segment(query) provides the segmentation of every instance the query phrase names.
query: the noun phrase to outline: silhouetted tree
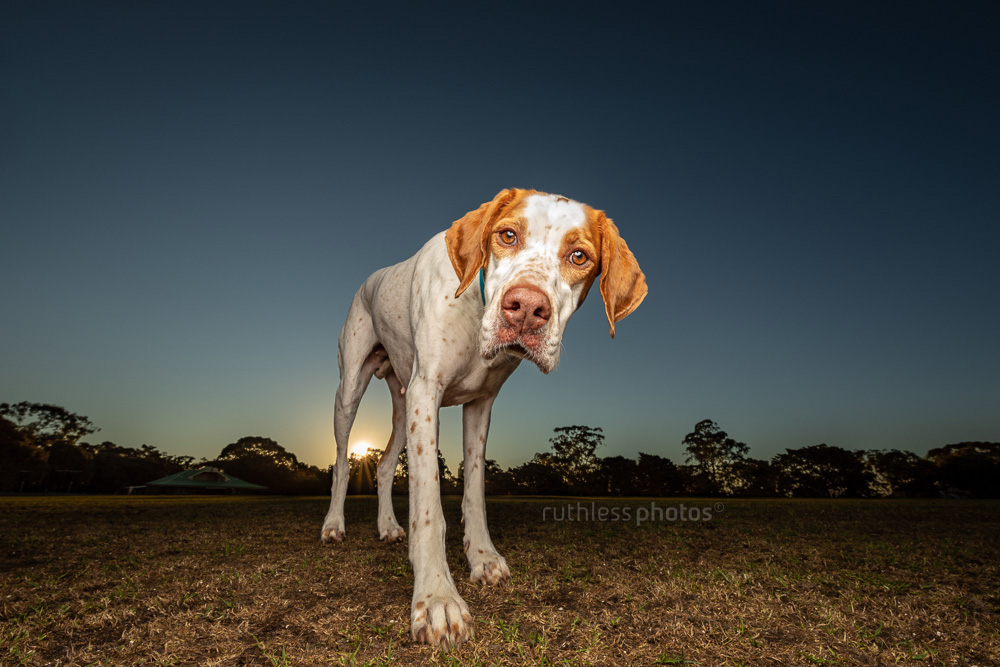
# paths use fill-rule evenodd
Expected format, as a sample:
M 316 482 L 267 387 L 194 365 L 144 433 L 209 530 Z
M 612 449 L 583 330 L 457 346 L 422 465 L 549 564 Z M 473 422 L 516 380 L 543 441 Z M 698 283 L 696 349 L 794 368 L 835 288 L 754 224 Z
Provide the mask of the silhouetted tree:
M 526 495 L 561 495 L 569 492 L 569 487 L 562 473 L 553 466 L 539 461 L 540 455 L 536 455 L 533 460 L 510 470 L 516 489 L 516 493 Z
M 865 497 L 870 495 L 870 485 L 874 475 L 866 468 L 862 453 L 822 444 L 796 449 L 790 449 L 772 459 L 778 481 L 778 489 L 786 495 L 796 497 Z
M 217 459 L 220 463 L 228 461 L 261 459 L 267 461 L 274 466 L 291 470 L 297 466 L 298 462 L 297 457 L 273 440 L 269 438 L 258 436 L 246 436 L 226 446 L 221 452 Z
M 485 490 L 487 495 L 509 495 L 515 492 L 515 485 L 513 476 L 511 472 L 502 468 L 497 461 L 488 458 L 485 462 Z
M 85 490 L 100 493 L 118 492 L 129 486 L 140 486 L 149 481 L 169 475 L 188 468 L 180 463 L 189 461 L 191 457 L 174 457 L 166 456 L 150 445 L 142 445 L 139 449 L 122 447 L 106 440 L 98 445 L 82 443 L 80 447 L 90 461 L 92 472 L 85 484 Z
M 981 498 L 1000 498 L 1000 443 L 982 442 L 962 442 L 929 451 L 927 457 L 936 466 L 936 476 L 942 487 L 942 495 L 954 495 L 969 494 Z
M 7 472 L 0 481 L 4 488 L 19 489 L 29 481 L 45 489 L 66 491 L 78 489 L 92 471 L 86 456 L 76 445 L 82 437 L 97 431 L 88 418 L 72 413 L 61 407 L 48 404 L 21 402 L 16 404 L 0 403 L 0 418 L 6 422 L 5 430 L 13 429 L 17 435 L 8 437 L 5 453 L 0 456 L 17 469 Z
M 600 461 L 595 452 L 598 447 L 603 445 L 604 437 L 601 427 L 593 428 L 584 426 L 555 427 L 556 436 L 549 440 L 553 449 L 552 453 L 537 454 L 533 461 L 542 465 L 547 465 L 557 472 L 570 492 L 580 494 L 592 493 L 600 483 L 596 480 L 596 474 L 600 466 Z
M 777 495 L 777 481 L 772 465 L 767 461 L 747 458 L 743 458 L 733 463 L 731 469 L 733 484 L 732 495 L 747 497 L 772 497 Z
M 684 488 L 681 471 L 671 460 L 657 455 L 653 455 L 640 452 L 637 467 L 635 471 L 635 483 L 637 492 L 643 495 L 661 497 L 675 495 L 682 492 Z
M 733 464 L 744 459 L 749 449 L 746 444 L 734 440 L 713 421 L 706 419 L 697 423 L 693 432 L 687 435 L 682 442 L 687 452 L 686 462 L 696 462 L 695 493 L 713 495 L 731 493 L 734 489 Z
M 44 477 L 47 471 L 47 452 L 27 439 L 14 422 L 0 416 L 0 491 L 8 492 L 32 490 Z
M 599 466 L 594 475 L 596 484 L 592 487 L 598 495 L 624 496 L 637 495 L 636 475 L 638 466 L 636 461 L 622 456 L 614 456 L 600 459 Z
M 223 471 L 245 481 L 266 486 L 272 493 L 298 493 L 297 485 L 303 469 L 308 467 L 299 464 L 296 456 L 270 438 L 258 436 L 247 436 L 225 447 L 213 463 Z
M 55 405 L 25 402 L 14 404 L 0 403 L 0 416 L 13 423 L 24 439 L 37 446 L 47 448 L 56 443 L 76 445 L 80 439 L 99 430 L 91 422 L 88 418 L 68 411 L 64 408 Z
M 300 495 L 328 495 L 330 491 L 332 470 L 332 466 L 324 469 L 300 462 L 294 474 L 292 488 L 285 492 Z
M 934 463 L 911 452 L 896 450 L 873 450 L 862 453 L 867 470 L 872 474 L 871 485 L 872 495 L 886 497 L 897 495 L 924 497 L 938 495 L 934 478 Z

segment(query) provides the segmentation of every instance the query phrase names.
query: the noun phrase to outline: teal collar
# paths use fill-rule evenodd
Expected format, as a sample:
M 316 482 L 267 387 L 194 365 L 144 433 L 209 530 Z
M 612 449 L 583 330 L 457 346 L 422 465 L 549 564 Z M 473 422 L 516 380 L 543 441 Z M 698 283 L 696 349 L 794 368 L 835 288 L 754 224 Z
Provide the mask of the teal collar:
M 479 272 L 479 280 L 481 296 L 484 307 L 485 305 L 485 286 L 484 271 L 482 267 Z

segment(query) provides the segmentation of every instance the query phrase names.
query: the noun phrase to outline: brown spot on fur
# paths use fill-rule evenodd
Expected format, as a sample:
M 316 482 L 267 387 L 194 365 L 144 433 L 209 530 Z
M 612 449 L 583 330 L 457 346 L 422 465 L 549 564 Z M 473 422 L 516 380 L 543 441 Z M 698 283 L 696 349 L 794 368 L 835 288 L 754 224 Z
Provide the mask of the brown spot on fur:
M 418 445 L 417 448 L 417 453 L 418 455 L 422 455 L 423 453 L 423 447 L 422 445 Z
M 434 479 L 436 481 L 440 480 L 439 479 L 438 474 L 439 473 L 435 472 Z
M 429 415 L 427 415 L 425 419 L 426 422 L 431 422 L 431 416 Z
M 426 526 L 429 526 L 431 524 L 430 520 L 426 520 L 425 523 Z
M 413 434 L 417 426 L 417 423 L 415 422 L 414 421 L 411 425 L 410 429 L 410 433 Z
M 415 604 L 415 609 L 420 610 L 418 609 L 423 609 L 426 605 L 425 601 L 420 601 Z

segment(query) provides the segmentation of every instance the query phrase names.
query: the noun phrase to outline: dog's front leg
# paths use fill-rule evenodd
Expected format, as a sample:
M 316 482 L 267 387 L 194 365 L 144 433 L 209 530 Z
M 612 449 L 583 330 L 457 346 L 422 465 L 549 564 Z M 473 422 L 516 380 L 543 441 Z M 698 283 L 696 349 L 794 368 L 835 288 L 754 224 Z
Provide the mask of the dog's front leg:
M 472 619 L 465 601 L 459 595 L 447 565 L 445 549 L 446 528 L 441 503 L 438 464 L 438 412 L 442 388 L 439 383 L 415 377 L 406 392 L 410 525 L 409 554 L 414 574 L 414 593 L 411 608 L 411 635 L 416 641 L 429 644 L 456 646 L 472 636 Z
M 463 514 L 465 529 L 464 545 L 471 570 L 471 580 L 483 584 L 496 584 L 509 580 L 510 572 L 505 559 L 498 554 L 491 540 L 487 524 L 485 505 L 485 452 L 492 404 L 495 397 L 491 396 L 468 403 L 463 406 L 463 430 L 464 482 Z

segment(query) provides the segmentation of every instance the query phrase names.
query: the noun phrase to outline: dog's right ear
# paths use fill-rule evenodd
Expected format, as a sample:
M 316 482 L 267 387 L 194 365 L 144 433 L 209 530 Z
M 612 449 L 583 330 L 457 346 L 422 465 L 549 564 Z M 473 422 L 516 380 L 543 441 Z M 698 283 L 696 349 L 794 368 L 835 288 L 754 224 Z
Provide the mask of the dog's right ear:
M 634 311 L 647 295 L 647 286 L 645 277 L 633 255 L 612 220 L 602 211 L 597 211 L 601 235 L 601 271 L 599 287 L 605 306 L 607 318 L 609 322 L 611 339 L 615 337 L 615 323 Z
M 492 223 L 503 210 L 521 194 L 517 189 L 504 189 L 497 194 L 492 201 L 485 203 L 454 222 L 445 235 L 448 256 L 461 282 L 454 297 L 459 297 L 471 284 L 480 270 L 486 267 L 488 256 L 489 233 Z

